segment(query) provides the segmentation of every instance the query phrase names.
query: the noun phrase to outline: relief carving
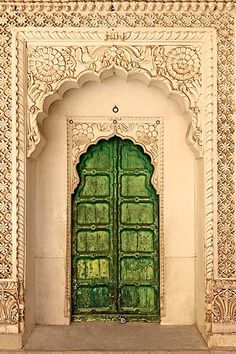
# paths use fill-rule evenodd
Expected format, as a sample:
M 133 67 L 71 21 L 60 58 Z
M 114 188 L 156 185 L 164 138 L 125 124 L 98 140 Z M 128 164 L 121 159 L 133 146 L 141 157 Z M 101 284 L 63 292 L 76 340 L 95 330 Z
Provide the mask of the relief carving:
M 170 51 L 167 56 L 166 63 L 166 67 L 168 72 L 171 77 L 179 81 L 187 81 L 198 80 L 200 76 L 201 65 L 200 58 L 196 50 L 189 47 L 177 47 Z
M 59 88 L 63 80 L 71 78 L 78 81 L 81 76 L 88 73 L 100 75 L 104 70 L 114 68 L 123 69 L 127 75 L 138 73 L 144 73 L 150 79 L 154 77 L 168 84 L 172 91 L 180 92 L 190 103 L 189 110 L 192 114 L 192 122 L 189 131 L 189 139 L 195 149 L 201 153 L 202 148 L 201 105 L 200 99 L 201 95 L 201 65 L 197 47 L 194 49 L 188 46 L 178 46 L 174 48 L 162 46 L 122 46 L 118 45 L 104 46 L 93 47 L 68 47 L 62 48 L 40 47 L 29 50 L 29 65 L 28 72 L 29 76 L 28 89 L 28 99 L 30 114 L 30 120 L 28 130 L 28 157 L 33 152 L 40 140 L 40 133 L 38 128 L 37 117 L 42 110 L 44 99 Z
M 61 79 L 64 75 L 66 65 L 65 60 L 63 56 L 57 49 L 53 48 L 41 48 L 33 51 L 29 62 L 30 70 L 34 78 L 40 82 L 44 83 L 44 82 L 48 84 L 56 82 Z
M 215 326 L 215 331 L 223 331 L 228 328 L 234 328 L 231 326 L 236 325 L 236 284 L 235 280 L 217 280 L 212 282 L 212 300 L 211 298 L 212 306 L 212 321 L 214 328 Z
M 213 321 L 213 323 L 232 324 L 236 324 L 236 293 L 235 289 L 233 290 L 229 289 L 225 289 L 220 291 L 215 292 L 214 297 L 212 309 Z
M 42 10 L 50 14 L 53 10 L 60 12 L 82 12 L 92 11 L 96 12 L 109 11 L 124 11 L 133 13 L 134 11 L 144 13 L 152 18 L 153 16 L 153 12 L 168 11 L 200 12 L 207 11 L 225 11 L 223 10 L 232 11 L 235 7 L 235 1 L 226 0 L 218 1 L 204 0 L 200 2 L 190 0 L 182 1 L 158 0 L 156 1 L 137 1 L 104 1 L 103 2 L 87 1 L 70 2 L 66 1 L 54 4 L 49 2 L 41 5 Z M 25 11 L 30 13 L 35 10 L 39 10 L 39 5 L 31 1 L 26 3 L 20 0 L 16 0 L 12 2 L 2 2 L 0 9 L 2 11 L 14 11 L 12 10 L 23 12 Z M 113 21 L 114 13 L 109 13 L 107 17 L 111 18 L 108 24 L 113 27 L 117 27 L 117 22 Z M 39 15 L 38 24 L 42 26 L 43 17 Z M 20 18 L 23 16 L 19 16 L 19 23 L 26 22 Z M 58 22 L 62 22 L 59 16 Z M 150 22 L 150 27 L 154 23 Z
M 0 323 L 13 325 L 18 324 L 19 314 L 19 310 L 17 285 L 16 283 L 6 282 L 0 282 Z

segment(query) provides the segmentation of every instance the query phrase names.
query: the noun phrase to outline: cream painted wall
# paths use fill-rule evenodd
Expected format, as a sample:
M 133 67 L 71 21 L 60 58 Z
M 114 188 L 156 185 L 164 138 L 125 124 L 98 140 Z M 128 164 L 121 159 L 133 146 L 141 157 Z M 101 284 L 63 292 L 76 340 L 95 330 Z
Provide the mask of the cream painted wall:
M 35 193 L 36 187 L 36 161 L 28 158 L 26 168 L 26 186 L 27 190 L 26 207 L 26 245 L 27 243 L 26 252 L 26 256 L 27 260 L 26 265 L 26 280 L 25 305 L 25 322 L 24 341 L 31 333 L 35 324 L 35 243 L 36 221 L 36 197 Z
M 142 116 L 164 116 L 164 212 L 165 256 L 166 276 L 165 280 L 166 288 L 166 316 L 162 318 L 162 324 L 180 324 L 185 325 L 194 323 L 194 266 L 195 262 L 194 241 L 194 157 L 185 140 L 188 124 L 187 118 L 181 112 L 179 105 L 171 99 L 167 99 L 159 88 L 152 86 L 148 87 L 140 81 L 126 82 L 116 75 L 101 82 L 88 82 L 80 89 L 74 89 L 67 92 L 62 100 L 55 103 L 51 106 L 49 117 L 44 121 L 43 128 L 47 143 L 37 160 L 36 204 L 37 218 L 35 251 L 36 273 L 36 324 L 65 324 L 69 322 L 64 316 L 65 275 L 66 229 L 66 184 L 67 177 L 66 160 L 66 115 L 101 116 L 112 115 L 112 107 L 116 105 L 120 108 L 117 115 Z

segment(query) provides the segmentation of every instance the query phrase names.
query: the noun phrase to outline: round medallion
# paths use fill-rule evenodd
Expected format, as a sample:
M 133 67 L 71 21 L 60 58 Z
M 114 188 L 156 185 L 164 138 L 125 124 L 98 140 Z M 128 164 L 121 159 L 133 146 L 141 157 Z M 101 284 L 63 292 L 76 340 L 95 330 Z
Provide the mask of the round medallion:
M 39 48 L 33 52 L 30 61 L 30 65 L 31 71 L 35 78 L 43 82 L 51 83 L 56 82 L 63 77 L 66 67 L 65 60 L 63 56 L 57 49 L 53 48 Z
M 168 53 L 167 60 L 167 65 L 166 63 L 167 70 L 170 76 L 178 80 L 183 81 L 194 80 L 199 76 L 200 70 L 200 59 L 197 53 L 194 49 L 187 47 L 178 47 L 173 49 Z

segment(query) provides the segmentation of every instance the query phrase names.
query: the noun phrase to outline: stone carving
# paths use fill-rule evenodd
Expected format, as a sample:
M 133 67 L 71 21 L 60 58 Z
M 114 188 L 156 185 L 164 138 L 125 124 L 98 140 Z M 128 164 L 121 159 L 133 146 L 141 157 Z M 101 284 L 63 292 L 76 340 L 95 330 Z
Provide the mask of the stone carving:
M 12 214 L 11 216 L 12 208 L 12 183 L 11 172 L 12 168 L 11 143 L 11 93 L 10 86 L 11 88 L 10 67 L 10 53 L 9 44 L 10 36 L 8 32 L 2 29 L 0 41 L 2 50 L 0 56 L 0 89 L 1 93 L 0 98 L 0 202 L 0 275 L 0 279 L 11 279 L 13 267 L 12 260 Z
M 19 314 L 18 296 L 17 285 L 16 283 L 6 282 L 0 282 L 0 323 L 13 325 L 18 324 Z
M 188 47 L 178 47 L 173 49 L 168 53 L 167 58 L 167 62 L 166 64 L 167 70 L 171 77 L 180 81 L 191 81 L 195 79 L 199 79 L 201 66 L 200 59 L 198 54 L 196 50 Z
M 29 63 L 30 71 L 35 79 L 41 82 L 45 82 L 48 84 L 56 82 L 62 78 L 64 74 L 65 70 L 65 60 L 63 56 L 57 49 L 53 48 L 42 48 L 33 51 Z
M 213 281 L 212 288 L 213 286 L 212 299 L 212 320 L 213 324 L 218 326 L 220 325 L 231 326 L 236 324 L 236 283 L 234 279 L 234 281 L 226 280 L 225 281 L 221 280 Z
M 50 3 L 41 4 L 42 9 L 49 13 L 55 10 L 59 12 L 67 11 L 68 12 L 81 12 L 92 11 L 96 12 L 109 11 L 124 11 L 131 12 L 136 11 L 145 12 L 150 11 L 152 16 L 152 11 L 207 11 L 225 11 L 223 10 L 232 11 L 235 7 L 235 2 L 231 0 L 224 0 L 220 1 L 216 0 L 212 1 L 210 0 L 206 0 L 199 2 L 191 0 L 183 1 L 158 0 L 154 1 L 137 1 L 105 1 L 101 2 L 89 1 L 85 1 L 71 2 L 65 1 L 54 4 Z M 11 2 L 2 2 L 0 10 L 3 11 L 24 11 L 30 13 L 35 10 L 38 10 L 39 4 L 32 1 L 26 3 L 21 0 L 15 0 Z M 109 13 L 108 16 L 110 19 L 109 24 L 115 27 L 118 24 L 113 20 L 113 13 Z M 44 20 L 44 16 L 40 16 L 37 20 L 37 25 L 42 25 Z M 19 23 L 25 23 L 24 17 L 19 18 Z M 59 17 L 58 22 L 62 21 Z
M 40 47 L 29 50 L 29 66 L 28 71 L 29 75 L 28 96 L 30 119 L 28 130 L 28 155 L 29 157 L 40 141 L 40 133 L 38 127 L 37 118 L 42 109 L 45 98 L 51 93 L 55 92 L 60 87 L 62 79 L 72 78 L 78 81 L 81 76 L 85 73 L 101 74 L 105 69 L 116 68 L 122 68 L 128 75 L 139 72 L 149 76 L 149 78 L 156 77 L 167 84 L 174 91 L 178 91 L 185 96 L 191 103 L 189 109 L 192 114 L 192 124 L 189 130 L 190 134 L 189 139 L 196 150 L 201 151 L 202 147 L 202 131 L 200 117 L 201 107 L 199 107 L 200 102 L 201 88 L 200 60 L 197 48 L 193 49 L 185 46 L 179 46 L 170 50 L 164 46 L 123 46 L 118 45 L 104 46 L 93 47 L 66 47 L 62 49 L 46 47 Z
M 1 37 L 0 70 L 1 74 L 0 119 L 1 142 L 0 147 L 1 158 L 0 181 L 0 200 L 5 202 L 0 211 L 0 224 L 2 249 L 0 250 L 1 258 L 6 263 L 1 274 L 2 279 L 11 279 L 15 263 L 13 259 L 12 214 L 12 183 L 10 171 L 12 170 L 12 158 L 10 153 L 12 149 L 11 132 L 17 130 L 16 139 L 16 146 L 17 160 L 14 166 L 16 171 L 17 207 L 20 212 L 21 218 L 17 225 L 20 230 L 17 241 L 22 246 L 17 248 L 17 265 L 20 276 L 24 276 L 24 246 L 25 242 L 23 229 L 24 215 L 24 144 L 25 104 L 21 88 L 26 86 L 22 78 L 25 61 L 22 59 L 17 72 L 18 87 L 17 96 L 17 119 L 11 119 L 11 69 L 12 57 L 16 56 L 11 51 L 12 28 L 28 26 L 35 27 L 53 26 L 77 27 L 106 27 L 140 27 L 181 27 L 190 28 L 189 37 L 194 37 L 198 28 L 214 28 L 217 32 L 218 105 L 217 109 L 218 187 L 217 251 L 214 274 L 224 278 L 235 278 L 235 234 L 234 225 L 235 203 L 234 168 L 234 57 L 234 21 L 233 14 L 222 12 L 210 12 L 214 10 L 232 10 L 235 6 L 235 2 L 223 1 L 208 1 L 198 2 L 186 1 L 171 2 L 167 1 L 145 2 L 112 2 L 113 10 L 125 10 L 119 13 L 113 11 L 107 13 L 103 10 L 110 10 L 112 5 L 108 2 L 69 2 L 39 4 L 34 2 L 1 2 L 0 7 L 0 29 Z M 212 185 L 212 177 L 213 165 L 211 141 L 213 126 L 211 118 L 207 127 L 206 138 L 208 159 L 206 160 L 207 172 L 206 178 L 207 200 L 207 222 L 206 226 L 207 260 L 207 278 L 213 278 L 213 238 L 212 215 L 212 198 L 214 191 Z M 212 67 L 208 64 L 209 72 L 207 79 L 207 101 L 204 105 L 207 119 L 212 115 L 212 96 L 216 91 L 216 86 L 212 87 Z M 27 36 L 34 38 L 37 33 L 31 30 Z M 181 38 L 181 31 L 176 33 L 177 38 Z M 210 9 L 209 13 L 200 13 L 206 9 Z M 41 40 L 45 32 L 39 31 Z M 142 33 L 143 39 L 148 38 L 146 33 Z M 177 13 L 176 10 L 184 10 L 184 13 Z M 135 39 L 136 33 L 132 33 L 131 37 Z M 22 43 L 21 54 L 24 49 L 24 43 Z M 95 9 L 95 13 L 86 12 Z M 16 127 L 11 124 L 16 121 Z M 37 141 L 32 136 L 32 142 Z M 175 12 L 168 12 L 171 8 Z M 193 13 L 189 10 L 200 12 Z M 36 127 L 31 130 L 35 131 Z
M 224 19 L 228 21 L 228 31 L 224 31 L 218 23 L 218 49 L 219 53 L 217 58 L 218 72 L 218 118 L 217 122 L 218 126 L 218 140 L 217 144 L 218 156 L 218 241 L 218 276 L 224 278 L 235 277 L 235 221 L 234 217 L 235 211 L 235 190 L 234 171 L 235 149 L 234 136 L 235 122 L 234 114 L 235 110 L 234 89 L 234 65 L 233 61 L 234 51 L 233 33 L 234 21 L 230 15 L 225 15 Z
M 234 290 L 228 289 L 223 289 L 225 290 L 221 290 L 215 294 L 213 302 L 212 310 L 213 318 L 213 323 L 234 324 L 236 324 L 236 292 L 234 288 Z

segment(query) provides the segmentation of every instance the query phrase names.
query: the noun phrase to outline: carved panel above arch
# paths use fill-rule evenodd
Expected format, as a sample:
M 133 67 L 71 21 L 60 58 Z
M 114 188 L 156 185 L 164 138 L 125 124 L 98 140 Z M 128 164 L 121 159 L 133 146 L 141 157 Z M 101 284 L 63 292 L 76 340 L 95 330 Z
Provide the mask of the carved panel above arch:
M 86 80 L 92 80 L 91 76 L 102 79 L 109 71 L 118 70 L 128 78 L 141 76 L 144 82 L 150 84 L 154 81 L 158 81 L 167 95 L 174 95 L 178 97 L 191 120 L 188 135 L 188 139 L 194 151 L 201 157 L 202 151 L 202 117 L 204 108 L 202 98 L 202 71 L 203 47 L 206 40 L 212 48 L 211 32 L 203 32 L 179 31 L 179 36 L 174 32 L 169 31 L 139 32 L 121 31 L 117 33 L 105 31 L 101 32 L 94 31 L 76 32 L 66 30 L 59 32 L 24 32 L 23 36 L 27 42 L 28 66 L 28 106 L 29 112 L 27 153 L 29 157 L 34 152 L 41 139 L 39 122 L 47 115 L 49 104 L 44 101 L 50 96 L 50 103 L 57 99 L 62 97 L 66 87 L 73 87 L 82 85 Z M 57 42 L 60 40 L 61 45 L 48 45 L 53 40 Z M 151 43 L 143 45 L 143 41 Z M 77 46 L 74 42 L 82 44 Z M 105 40 L 108 44 L 104 45 Z M 36 42 L 32 43 L 34 38 Z

